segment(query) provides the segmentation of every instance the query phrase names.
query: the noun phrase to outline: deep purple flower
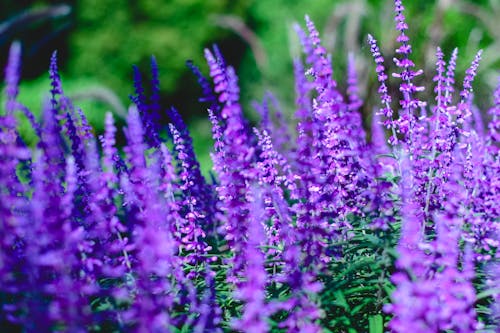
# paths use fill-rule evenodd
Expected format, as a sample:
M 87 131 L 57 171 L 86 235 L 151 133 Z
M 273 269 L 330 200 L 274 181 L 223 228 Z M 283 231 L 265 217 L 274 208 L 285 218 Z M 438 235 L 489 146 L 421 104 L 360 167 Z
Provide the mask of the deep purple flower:
M 133 76 L 135 92 L 135 95 L 129 97 L 136 106 L 141 118 L 146 134 L 146 140 L 147 144 L 153 147 L 157 147 L 160 143 L 159 138 L 159 129 L 160 131 L 159 122 L 160 116 L 159 93 L 159 78 L 158 67 L 155 58 L 151 57 L 152 93 L 149 101 L 146 96 L 141 75 L 138 66 L 133 66 Z
M 217 102 L 217 98 L 214 93 L 210 83 L 206 77 L 201 73 L 200 69 L 189 60 L 186 63 L 187 66 L 193 73 L 197 78 L 199 84 L 202 89 L 202 97 L 198 98 L 200 102 L 209 103 L 208 109 L 214 110 L 218 114 L 219 111 Z

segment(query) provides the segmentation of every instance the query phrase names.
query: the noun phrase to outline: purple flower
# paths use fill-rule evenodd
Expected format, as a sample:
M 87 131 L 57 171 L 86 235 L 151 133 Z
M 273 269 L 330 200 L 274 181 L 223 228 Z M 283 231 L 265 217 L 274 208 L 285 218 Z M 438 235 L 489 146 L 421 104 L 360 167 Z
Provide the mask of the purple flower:
M 9 52 L 8 66 L 5 69 L 5 81 L 6 85 L 5 89 L 6 101 L 5 108 L 7 115 L 12 115 L 16 107 L 16 101 L 19 89 L 20 70 L 21 62 L 21 44 L 18 42 L 14 42 L 11 46 Z
M 241 255 L 244 259 L 246 263 L 243 274 L 244 274 L 245 280 L 239 283 L 234 293 L 235 297 L 243 302 L 243 310 L 242 317 L 232 323 L 232 327 L 238 331 L 249 332 L 269 332 L 269 323 L 266 321 L 270 314 L 269 307 L 266 303 L 266 290 L 267 276 L 264 264 L 264 255 L 260 249 L 260 245 L 265 244 L 265 238 L 262 223 L 265 217 L 263 203 L 261 199 L 262 195 L 260 189 L 252 188 L 252 195 L 255 201 L 251 205 L 248 224 L 248 237 L 244 245 Z
M 356 64 L 355 57 L 353 53 L 349 53 L 348 59 L 347 78 L 347 90 L 346 92 L 348 97 L 349 103 L 348 107 L 352 114 L 357 114 L 356 112 L 362 107 L 363 103 L 359 95 L 358 80 L 356 68 Z
M 208 109 L 213 110 L 218 114 L 219 110 L 217 102 L 217 98 L 214 93 L 210 83 L 207 78 L 203 76 L 203 75 L 197 66 L 193 64 L 190 60 L 185 63 L 197 78 L 198 82 L 202 89 L 202 97 L 198 98 L 200 102 L 209 103 Z
M 410 151 L 410 155 L 416 157 L 417 153 L 415 149 L 416 142 L 419 142 L 417 136 L 420 130 L 416 121 L 416 117 L 414 113 L 417 108 L 425 106 L 425 102 L 420 101 L 414 97 L 415 93 L 424 90 L 424 87 L 419 87 L 414 84 L 414 78 L 422 74 L 421 70 L 415 72 L 412 68 L 416 66 L 409 58 L 412 51 L 408 36 L 404 33 L 408 28 L 403 14 L 404 8 L 400 0 L 394 0 L 396 28 L 400 34 L 396 39 L 401 45 L 395 52 L 401 55 L 401 59 L 394 58 L 394 62 L 401 72 L 399 73 L 393 73 L 393 76 L 401 79 L 401 83 L 399 89 L 403 95 L 403 99 L 399 101 L 403 111 L 400 117 L 396 122 L 397 128 L 404 136 L 404 140 L 408 143 Z
M 213 162 L 217 167 L 224 166 L 218 170 L 220 183 L 216 188 L 219 198 L 221 211 L 227 215 L 227 222 L 224 227 L 228 245 L 233 249 L 232 266 L 232 272 L 237 275 L 242 270 L 243 264 L 242 257 L 238 255 L 242 250 L 243 239 L 245 236 L 247 227 L 248 205 L 247 199 L 242 194 L 248 191 L 248 185 L 253 181 L 256 173 L 251 164 L 254 158 L 254 148 L 250 144 L 250 139 L 239 101 L 239 88 L 237 84 L 237 78 L 232 67 L 225 67 L 219 56 L 215 57 L 207 48 L 205 54 L 210 70 L 210 74 L 214 83 L 219 102 L 223 105 L 219 115 L 224 124 L 223 131 L 223 144 L 221 153 L 215 154 L 223 160 Z
M 195 264 L 202 260 L 204 256 L 210 248 L 205 242 L 206 235 L 202 228 L 206 219 L 206 212 L 200 209 L 199 201 L 206 199 L 202 197 L 200 192 L 195 186 L 206 185 L 197 183 L 195 170 L 199 173 L 199 169 L 193 169 L 191 165 L 194 156 L 189 156 L 189 152 L 186 148 L 185 142 L 175 127 L 169 123 L 170 132 L 173 138 L 174 148 L 177 154 L 177 158 L 180 163 L 180 169 L 179 176 L 181 183 L 179 188 L 183 193 L 183 199 L 180 204 L 183 224 L 179 226 L 178 232 L 180 233 L 180 242 L 187 253 L 188 262 Z
M 220 326 L 222 322 L 222 310 L 218 305 L 216 301 L 216 294 L 214 278 L 213 276 L 215 273 L 209 270 L 207 271 L 205 280 L 206 282 L 206 289 L 203 295 L 201 303 L 199 307 L 200 316 L 193 330 L 194 333 L 221 333 L 223 332 Z
M 391 107 L 392 98 L 388 93 L 388 88 L 386 82 L 388 78 L 385 72 L 385 68 L 383 64 L 384 60 L 381 54 L 376 40 L 370 35 L 368 35 L 368 41 L 370 45 L 370 50 L 375 61 L 376 65 L 376 70 L 378 78 L 380 85 L 378 91 L 380 95 L 383 108 L 381 109 L 379 114 L 385 116 L 384 125 L 386 128 L 390 128 L 392 131 L 392 135 L 389 141 L 392 144 L 396 144 L 398 141 L 395 129 L 394 121 L 393 116 L 393 111 Z

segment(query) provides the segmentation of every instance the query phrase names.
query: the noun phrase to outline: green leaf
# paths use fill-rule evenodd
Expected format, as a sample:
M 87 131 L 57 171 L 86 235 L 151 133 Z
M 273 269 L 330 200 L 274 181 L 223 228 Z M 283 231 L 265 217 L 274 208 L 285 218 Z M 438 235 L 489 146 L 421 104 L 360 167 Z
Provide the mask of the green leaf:
M 344 310 L 349 311 L 350 309 L 349 305 L 346 300 L 341 290 L 334 292 L 335 300 L 333 303 L 338 306 L 343 308 Z
M 493 288 L 485 290 L 482 292 L 478 293 L 476 299 L 478 300 L 492 296 L 497 294 L 500 293 L 500 287 L 496 287 L 498 288 Z
M 369 333 L 383 333 L 384 326 L 383 323 L 383 317 L 379 314 L 368 317 L 370 318 L 369 319 Z

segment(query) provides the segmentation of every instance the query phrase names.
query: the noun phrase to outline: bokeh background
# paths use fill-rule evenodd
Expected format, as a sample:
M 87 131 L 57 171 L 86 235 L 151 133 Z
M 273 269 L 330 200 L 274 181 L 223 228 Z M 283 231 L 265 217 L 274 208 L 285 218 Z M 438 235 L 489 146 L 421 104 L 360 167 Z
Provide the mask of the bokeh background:
M 195 148 L 206 171 L 211 167 L 207 149 L 211 146 L 209 126 L 204 108 L 197 101 L 201 92 L 194 77 L 184 64 L 190 58 L 207 74 L 207 68 L 203 58 L 203 49 L 215 43 L 219 46 L 228 62 L 236 68 L 239 76 L 243 106 L 248 118 L 258 120 L 251 104 L 261 99 L 268 90 L 277 97 L 286 116 L 292 118 L 294 97 L 292 59 L 300 55 L 300 47 L 293 29 L 293 23 L 304 25 L 304 15 L 308 14 L 316 24 L 324 44 L 332 55 L 336 79 L 343 90 L 347 54 L 354 54 L 359 73 L 361 93 L 365 100 L 363 111 L 367 124 L 377 102 L 374 67 L 365 38 L 369 32 L 378 40 L 387 62 L 392 62 L 395 35 L 393 20 L 393 2 L 389 0 L 76 0 L 60 1 L 0 0 L 0 65 L 4 68 L 9 46 L 13 40 L 21 40 L 23 47 L 22 82 L 20 100 L 37 114 L 49 89 L 47 70 L 51 53 L 57 50 L 65 90 L 85 112 L 98 134 L 102 131 L 104 112 L 111 110 L 120 123 L 130 102 L 128 96 L 133 93 L 132 64 L 136 64 L 147 79 L 151 54 L 155 56 L 159 64 L 163 107 L 175 106 L 188 121 L 194 140 Z M 435 49 L 439 44 L 448 56 L 455 47 L 459 47 L 458 82 L 478 49 L 484 49 L 483 59 L 475 85 L 476 102 L 484 109 L 492 103 L 490 98 L 500 67 L 500 0 L 422 0 L 404 2 L 410 27 L 409 33 L 414 49 L 414 60 L 418 67 L 426 69 L 427 74 L 419 79 L 432 88 Z M 26 128 L 22 134 L 30 142 L 30 130 Z

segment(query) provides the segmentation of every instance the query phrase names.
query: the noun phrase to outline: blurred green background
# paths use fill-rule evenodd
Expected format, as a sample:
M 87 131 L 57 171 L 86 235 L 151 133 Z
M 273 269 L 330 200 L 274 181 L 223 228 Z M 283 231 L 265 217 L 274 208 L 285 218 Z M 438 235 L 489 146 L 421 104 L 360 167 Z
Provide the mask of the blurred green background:
M 209 164 L 210 132 L 205 110 L 197 101 L 200 91 L 193 76 L 185 66 L 185 61 L 191 59 L 207 74 L 202 50 L 217 42 L 230 65 L 237 67 L 245 112 L 252 119 L 257 119 L 250 102 L 261 99 L 265 91 L 272 91 L 279 99 L 287 117 L 292 118 L 294 97 L 292 59 L 301 53 L 293 28 L 295 21 L 304 27 L 304 15 L 308 14 L 316 24 L 324 44 L 332 55 L 336 79 L 343 90 L 347 54 L 353 52 L 360 77 L 361 93 L 366 100 L 363 112 L 367 120 L 377 103 L 374 68 L 366 41 L 367 34 L 371 33 L 378 41 L 388 64 L 394 55 L 396 33 L 393 27 L 393 2 L 389 0 L 130 0 L 76 0 L 58 1 L 0 0 L 0 66 L 4 67 L 10 43 L 19 39 L 23 45 L 23 60 L 21 100 L 37 114 L 49 87 L 47 71 L 51 53 L 57 49 L 65 91 L 77 101 L 89 118 L 97 133 L 101 132 L 105 110 L 112 110 L 120 120 L 129 103 L 128 97 L 133 91 L 131 65 L 138 65 L 145 79 L 149 76 L 150 55 L 155 55 L 159 64 L 164 109 L 174 104 L 189 122 L 198 154 L 202 156 L 202 164 Z M 432 87 L 435 47 L 441 45 L 448 56 L 455 46 L 459 48 L 458 83 L 478 48 L 484 48 L 484 54 L 475 88 L 478 103 L 485 109 L 491 102 L 490 97 L 500 66 L 500 0 L 443 0 L 405 1 L 416 66 L 428 71 L 421 79 Z M 24 136 L 31 136 L 26 128 Z

